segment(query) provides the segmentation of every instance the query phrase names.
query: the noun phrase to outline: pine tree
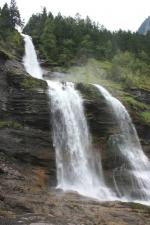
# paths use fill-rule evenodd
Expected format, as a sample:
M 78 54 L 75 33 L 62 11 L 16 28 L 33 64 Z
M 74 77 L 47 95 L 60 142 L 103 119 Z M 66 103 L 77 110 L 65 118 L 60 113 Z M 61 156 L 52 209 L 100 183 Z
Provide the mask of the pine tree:
M 0 15 L 0 27 L 1 31 L 8 29 L 9 29 L 13 28 L 11 26 L 11 22 L 10 11 L 7 3 L 6 2 L 1 10 Z
M 20 15 L 18 8 L 16 4 L 16 1 L 15 0 L 11 0 L 10 6 L 10 10 L 11 24 L 14 29 L 16 25 L 18 26 L 22 26 L 22 23 Z

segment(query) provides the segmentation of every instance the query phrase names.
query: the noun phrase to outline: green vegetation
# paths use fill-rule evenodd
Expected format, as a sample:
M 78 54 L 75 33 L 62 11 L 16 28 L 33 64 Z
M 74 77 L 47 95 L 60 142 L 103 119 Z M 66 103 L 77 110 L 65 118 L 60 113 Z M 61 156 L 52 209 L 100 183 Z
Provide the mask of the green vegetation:
M 100 92 L 97 92 L 96 88 L 93 86 L 88 84 L 78 83 L 77 82 L 76 87 L 79 91 L 81 91 L 83 98 L 89 101 L 92 101 L 98 99 L 101 94 Z
M 150 111 L 144 111 L 146 112 L 141 112 L 139 115 L 142 121 L 146 123 L 147 125 L 149 123 L 150 125 Z
M 1 120 L 0 121 L 0 128 L 11 127 L 17 129 L 22 129 L 23 127 L 21 124 L 15 121 L 7 121 L 3 120 L 5 121 Z
M 66 70 L 66 71 L 69 75 L 66 76 L 66 80 L 67 79 L 71 81 L 76 82 L 95 83 L 103 85 L 107 87 L 112 87 L 110 88 L 119 90 L 124 89 L 126 89 L 132 87 L 148 90 L 149 90 L 150 84 L 150 69 L 149 65 L 145 65 L 145 63 L 138 64 L 138 62 L 134 63 L 134 59 L 136 61 L 135 57 L 126 51 L 125 53 L 120 53 L 114 56 L 112 60 L 102 61 L 97 60 L 93 59 L 89 59 L 86 64 L 79 66 L 73 66 Z M 140 68 L 140 72 L 139 73 L 139 69 L 133 69 L 134 65 Z M 128 63 L 126 59 L 128 55 L 129 57 Z
M 46 89 L 47 87 L 47 86 L 46 82 L 42 81 L 43 80 L 32 78 L 34 77 L 28 76 L 30 77 L 23 77 L 22 81 L 21 82 L 21 87 L 27 89 L 42 88 Z
M 59 65 L 65 65 L 69 66 L 75 63 L 77 64 L 81 64 L 86 62 L 88 58 L 94 58 L 98 60 L 104 60 L 113 61 L 118 64 L 120 60 L 123 61 L 123 66 L 126 66 L 128 62 L 133 70 L 137 69 L 140 73 L 141 66 L 142 67 L 150 61 L 150 42 L 149 44 L 150 33 L 144 36 L 138 33 L 127 32 L 120 30 L 117 32 L 111 32 L 99 24 L 94 22 L 88 17 L 84 19 L 78 14 L 74 17 L 64 17 L 59 13 L 56 17 L 50 12 L 48 13 L 45 7 L 42 12 L 37 14 L 32 15 L 27 25 L 25 26 L 24 31 L 32 36 L 37 49 L 39 49 L 41 57 L 46 60 L 52 63 L 56 63 Z M 132 66 L 132 61 L 129 63 L 130 58 L 134 59 L 135 56 L 136 60 L 134 60 L 135 65 Z M 122 58 L 119 54 L 123 53 L 127 53 Z M 115 58 L 115 54 L 117 57 Z
M 123 98 L 122 96 L 122 101 L 123 101 L 127 104 L 128 104 L 134 108 L 135 110 L 138 109 L 144 110 L 149 109 L 149 106 L 139 101 L 138 101 L 132 97 L 130 96 L 124 96 Z
M 23 25 L 18 8 L 17 7 L 15 0 L 11 0 L 10 5 L 9 7 L 7 3 L 6 2 L 2 8 L 0 8 L 0 36 L 6 37 L 4 31 L 8 32 L 15 29 L 16 26 L 21 26 Z
M 2 54 L 6 56 L 5 58 L 7 59 L 11 59 L 17 56 L 18 57 L 23 54 L 24 51 L 23 46 L 23 42 L 22 38 L 19 33 L 15 28 L 17 27 L 15 26 L 22 26 L 23 23 L 22 23 L 19 11 L 16 5 L 16 4 L 15 0 L 11 0 L 10 6 L 9 7 L 7 3 L 1 8 L 0 9 L 0 55 L 2 55 Z

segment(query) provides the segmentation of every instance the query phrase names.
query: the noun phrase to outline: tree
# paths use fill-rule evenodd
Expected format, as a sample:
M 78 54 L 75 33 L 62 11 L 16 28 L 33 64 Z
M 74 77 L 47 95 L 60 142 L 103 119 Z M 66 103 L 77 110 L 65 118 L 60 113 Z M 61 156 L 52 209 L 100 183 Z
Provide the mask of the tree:
M 22 26 L 23 25 L 22 22 L 18 8 L 16 4 L 16 1 L 15 0 L 11 0 L 10 6 L 10 10 L 11 24 L 13 28 L 15 28 L 17 24 L 17 26 Z
M 12 29 L 11 24 L 10 11 L 7 3 L 5 4 L 4 5 L 2 9 L 1 8 L 0 19 L 0 29 L 2 32 L 2 34 L 4 30 L 9 29 L 10 31 L 11 27 Z

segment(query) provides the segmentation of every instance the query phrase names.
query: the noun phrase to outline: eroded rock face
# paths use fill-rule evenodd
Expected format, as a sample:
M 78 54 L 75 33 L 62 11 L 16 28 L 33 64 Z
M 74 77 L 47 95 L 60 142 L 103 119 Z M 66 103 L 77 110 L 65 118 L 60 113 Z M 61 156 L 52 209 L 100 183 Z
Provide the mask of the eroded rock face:
M 108 144 L 109 138 L 113 135 L 119 133 L 118 127 L 117 123 L 115 119 L 112 115 L 112 112 L 110 108 L 107 104 L 105 99 L 104 98 L 101 94 L 94 86 L 90 85 L 77 84 L 77 88 L 83 96 L 84 100 L 85 111 L 89 126 L 90 131 L 92 135 L 93 140 L 93 144 L 95 147 L 96 151 L 101 151 L 102 161 L 103 166 L 104 170 L 113 169 L 112 160 L 110 160 L 111 154 L 109 154 L 107 146 Z
M 7 209 L 13 208 L 20 212 L 30 212 L 30 207 L 20 202 L 20 196 L 29 193 L 36 196 L 36 192 L 41 192 L 48 191 L 49 186 L 56 186 L 55 154 L 53 147 L 51 137 L 51 123 L 49 115 L 49 101 L 47 95 L 47 86 L 46 82 L 34 79 L 25 72 L 21 62 L 5 60 L 0 65 L 0 207 Z

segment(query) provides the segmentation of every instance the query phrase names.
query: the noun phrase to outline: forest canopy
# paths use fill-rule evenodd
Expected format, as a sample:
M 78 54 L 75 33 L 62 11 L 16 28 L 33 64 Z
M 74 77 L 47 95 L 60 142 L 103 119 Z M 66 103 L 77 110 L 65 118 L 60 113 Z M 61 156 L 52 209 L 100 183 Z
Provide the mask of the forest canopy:
M 150 33 L 147 33 L 147 35 L 143 35 L 136 32 L 132 33 L 131 31 L 124 31 L 120 30 L 116 32 L 111 32 L 98 23 L 94 22 L 88 16 L 84 19 L 78 14 L 74 17 L 67 17 L 63 16 L 59 12 L 55 17 L 51 12 L 47 12 L 46 8 L 43 8 L 43 11 L 40 13 L 32 15 L 29 21 L 25 27 L 24 32 L 32 36 L 34 42 L 37 48 L 40 52 L 41 57 L 51 62 L 57 63 L 61 65 L 68 64 L 73 64 L 76 62 L 83 62 L 90 58 L 94 58 L 98 60 L 110 60 L 117 54 L 121 52 L 127 52 L 131 53 L 134 57 L 138 58 L 146 63 L 150 61 Z

